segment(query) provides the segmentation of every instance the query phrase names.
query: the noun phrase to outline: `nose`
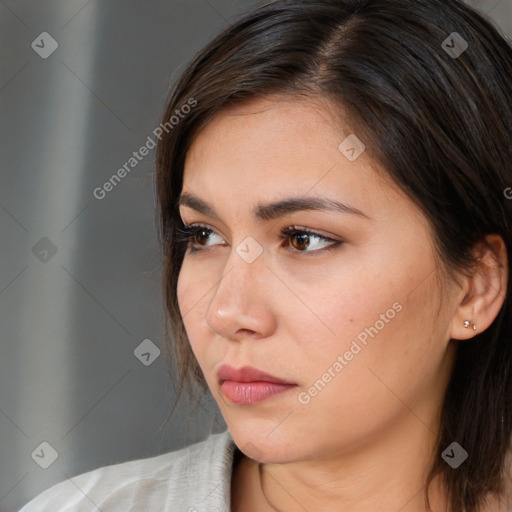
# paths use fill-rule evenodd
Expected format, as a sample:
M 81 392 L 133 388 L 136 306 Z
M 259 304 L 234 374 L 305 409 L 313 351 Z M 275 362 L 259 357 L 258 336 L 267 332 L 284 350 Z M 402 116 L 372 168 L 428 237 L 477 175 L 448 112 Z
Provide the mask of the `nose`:
M 216 334 L 227 339 L 239 341 L 245 337 L 263 338 L 270 335 L 276 327 L 276 318 L 271 301 L 276 294 L 272 292 L 269 281 L 272 277 L 272 273 L 267 269 L 263 254 L 250 263 L 245 260 L 233 249 L 225 265 L 223 275 L 218 284 L 207 310 L 206 321 L 209 329 Z

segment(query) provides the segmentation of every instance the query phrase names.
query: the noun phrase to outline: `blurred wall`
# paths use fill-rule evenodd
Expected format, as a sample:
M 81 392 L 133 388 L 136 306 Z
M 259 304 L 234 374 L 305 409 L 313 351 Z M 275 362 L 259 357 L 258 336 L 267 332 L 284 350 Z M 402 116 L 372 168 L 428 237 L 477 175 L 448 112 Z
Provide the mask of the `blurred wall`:
M 159 124 L 169 87 L 194 53 L 235 16 L 256 2 L 229 0 L 0 0 L 0 332 L 0 512 L 13 512 L 48 487 L 67 478 L 104 465 L 160 454 L 202 440 L 210 433 L 226 429 L 212 398 L 206 397 L 196 414 L 186 403 L 177 409 L 170 422 L 163 426 L 174 399 L 173 376 L 169 377 L 162 345 L 164 312 L 161 291 L 161 263 L 154 216 L 154 152 L 148 139 Z M 512 36 L 512 0 L 473 3 L 493 18 Z M 126 163 L 127 174 L 111 191 L 102 185 Z M 139 150 L 144 145 L 151 150 L 145 156 Z M 139 152 L 135 165 L 133 153 Z

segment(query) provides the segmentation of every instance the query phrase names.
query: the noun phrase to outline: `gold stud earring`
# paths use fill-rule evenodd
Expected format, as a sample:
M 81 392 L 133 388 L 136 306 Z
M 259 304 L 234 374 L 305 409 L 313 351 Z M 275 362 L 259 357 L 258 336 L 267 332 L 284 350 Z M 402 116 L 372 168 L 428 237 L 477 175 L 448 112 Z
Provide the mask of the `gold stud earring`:
M 464 323 L 464 327 L 466 327 L 466 328 L 470 326 L 474 329 L 472 330 L 476 330 L 476 325 L 472 323 L 468 320 L 467 319 Z

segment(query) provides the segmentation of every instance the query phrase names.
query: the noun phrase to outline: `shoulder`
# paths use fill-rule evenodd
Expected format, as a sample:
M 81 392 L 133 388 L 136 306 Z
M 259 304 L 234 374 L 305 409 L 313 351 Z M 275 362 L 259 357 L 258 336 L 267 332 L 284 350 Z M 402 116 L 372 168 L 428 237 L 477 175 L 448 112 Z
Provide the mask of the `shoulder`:
M 228 429 L 227 430 L 219 434 L 212 434 L 205 440 L 182 449 L 153 457 L 125 462 L 99 468 L 65 480 L 44 491 L 24 506 L 19 512 L 90 512 L 100 510 L 104 512 L 166 511 L 201 512 L 208 510 L 212 512 L 229 510 L 230 480 L 233 458 L 236 446 Z

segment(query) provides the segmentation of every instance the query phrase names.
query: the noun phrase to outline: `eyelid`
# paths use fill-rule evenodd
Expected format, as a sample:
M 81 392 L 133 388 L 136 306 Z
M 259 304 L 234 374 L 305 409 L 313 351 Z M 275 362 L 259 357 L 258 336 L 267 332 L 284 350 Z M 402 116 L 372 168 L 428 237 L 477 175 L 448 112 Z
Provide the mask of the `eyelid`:
M 323 231 L 312 228 L 301 226 L 296 225 L 292 225 L 281 230 L 283 232 L 304 232 L 309 233 L 313 235 L 321 237 L 327 240 L 333 241 L 337 241 L 341 242 L 341 240 L 338 240 L 332 237 L 335 235 L 325 234 Z

